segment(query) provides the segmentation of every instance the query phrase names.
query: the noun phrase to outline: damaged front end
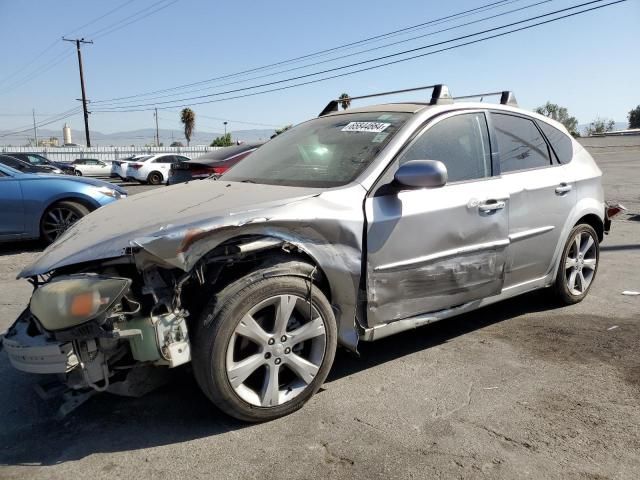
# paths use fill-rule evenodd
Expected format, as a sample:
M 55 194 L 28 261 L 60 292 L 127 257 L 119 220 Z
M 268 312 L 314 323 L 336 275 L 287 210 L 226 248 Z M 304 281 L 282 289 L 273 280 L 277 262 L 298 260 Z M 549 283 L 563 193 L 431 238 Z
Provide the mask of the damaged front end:
M 131 374 L 138 376 L 140 367 L 159 366 L 175 367 L 190 361 L 190 348 L 186 318 L 188 314 L 180 308 L 175 295 L 180 286 L 156 271 L 150 271 L 146 283 L 127 265 L 117 267 L 112 266 L 99 273 L 77 273 L 56 275 L 44 282 L 36 284 L 29 306 L 6 333 L 3 341 L 4 347 L 13 366 L 20 371 L 38 374 L 55 374 L 71 390 L 80 392 L 88 390 L 138 396 L 157 385 L 147 382 L 147 388 L 141 390 L 139 382 L 131 383 Z

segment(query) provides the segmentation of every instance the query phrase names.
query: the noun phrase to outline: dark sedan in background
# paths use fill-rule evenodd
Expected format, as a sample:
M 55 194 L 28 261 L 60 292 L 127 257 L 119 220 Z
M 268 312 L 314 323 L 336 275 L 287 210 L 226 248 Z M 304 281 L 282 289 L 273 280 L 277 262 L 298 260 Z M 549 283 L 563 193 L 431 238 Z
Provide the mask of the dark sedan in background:
M 10 167 L 18 171 L 25 173 L 52 173 L 49 169 L 43 168 L 21 160 L 15 157 L 8 155 L 1 154 L 0 157 L 0 164 Z
M 39 153 L 7 152 L 6 154 L 33 165 L 44 169 L 48 171 L 48 173 L 60 173 L 72 175 L 74 174 L 74 170 L 73 166 L 65 163 L 52 161 Z
M 205 178 L 215 175 L 221 175 L 234 165 L 246 157 L 262 145 L 264 143 L 248 143 L 240 145 L 222 148 L 206 154 L 192 160 L 172 164 L 167 181 L 167 185 L 182 183 L 192 180 Z

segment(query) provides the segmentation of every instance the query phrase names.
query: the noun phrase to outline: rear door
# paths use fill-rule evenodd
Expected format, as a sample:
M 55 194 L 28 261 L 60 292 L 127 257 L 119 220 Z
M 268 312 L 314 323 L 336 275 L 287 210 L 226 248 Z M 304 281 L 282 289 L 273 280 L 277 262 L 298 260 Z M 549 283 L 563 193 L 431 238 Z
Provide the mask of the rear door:
M 544 137 L 533 119 L 515 114 L 492 112 L 491 117 L 493 132 L 498 148 L 501 175 L 509 191 L 511 206 L 509 213 L 509 236 L 510 242 L 505 279 L 505 288 L 512 287 L 539 279 L 551 271 L 553 258 L 564 225 L 576 201 L 576 192 L 567 168 L 552 161 L 552 154 Z
M 0 170 L 0 238 L 6 239 L 19 238 L 24 232 L 24 205 L 21 187 L 19 179 L 13 176 Z
M 180 162 L 176 156 L 172 155 L 164 155 L 154 160 L 154 164 L 155 164 L 152 168 L 153 170 L 157 170 L 161 172 L 164 180 L 168 179 L 169 175 L 170 167 L 172 163 Z
M 373 326 L 430 312 L 441 310 L 500 293 L 503 285 L 503 270 L 508 242 L 509 195 L 502 179 L 492 177 L 493 165 L 487 125 L 484 112 L 447 114 L 430 123 L 399 155 L 365 202 L 366 220 L 368 325 Z M 438 188 L 399 191 L 390 186 L 398 166 L 413 159 L 440 160 L 447 166 L 449 181 L 445 186 Z

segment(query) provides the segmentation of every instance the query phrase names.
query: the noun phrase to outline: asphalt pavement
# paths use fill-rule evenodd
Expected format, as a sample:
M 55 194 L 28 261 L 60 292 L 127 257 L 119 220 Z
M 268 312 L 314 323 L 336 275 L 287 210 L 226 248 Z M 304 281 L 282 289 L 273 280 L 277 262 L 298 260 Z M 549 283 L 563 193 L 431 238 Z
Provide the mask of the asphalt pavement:
M 600 149 L 594 155 L 604 173 L 606 198 L 621 201 L 630 210 L 613 223 L 613 230 L 601 246 L 601 266 L 589 296 L 580 304 L 558 309 L 543 290 L 370 344 L 361 344 L 359 358 L 340 351 L 325 387 L 298 413 L 266 424 L 246 425 L 229 418 L 212 407 L 198 389 L 187 367 L 174 370 L 171 383 L 144 398 L 132 399 L 100 394 L 60 422 L 54 419 L 55 406 L 42 401 L 33 391 L 34 377 L 13 371 L 4 352 L 0 353 L 0 479 L 136 478 L 140 480 L 174 478 L 205 479 L 429 478 L 640 479 L 640 296 L 621 295 L 624 290 L 640 291 L 640 148 Z M 0 246 L 0 332 L 9 326 L 28 301 L 30 290 L 26 281 L 15 281 L 15 274 L 38 254 L 39 245 L 32 243 Z M 131 194 L 154 187 L 126 185 Z

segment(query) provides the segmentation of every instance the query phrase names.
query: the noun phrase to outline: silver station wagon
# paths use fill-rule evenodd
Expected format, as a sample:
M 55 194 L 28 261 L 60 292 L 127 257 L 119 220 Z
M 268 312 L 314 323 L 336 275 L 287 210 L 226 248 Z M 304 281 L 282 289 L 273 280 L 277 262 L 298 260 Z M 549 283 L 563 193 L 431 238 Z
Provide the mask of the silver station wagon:
M 339 111 L 340 100 L 330 102 L 319 116 L 277 136 L 220 177 L 143 193 L 100 209 L 79 221 L 19 275 L 32 281 L 34 291 L 29 306 L 5 335 L 4 346 L 14 367 L 27 372 L 58 375 L 66 386 L 67 411 L 98 391 L 139 396 L 149 388 L 159 369 L 192 363 L 194 374 L 205 395 L 224 412 L 246 421 L 263 421 L 286 415 L 301 407 L 321 386 L 331 367 L 338 344 L 355 352 L 360 341 L 370 341 L 476 309 L 536 289 L 547 288 L 563 305 L 582 301 L 593 283 L 599 263 L 599 245 L 608 227 L 600 171 L 591 157 L 556 121 L 518 108 L 511 92 L 501 92 L 499 105 L 455 100 L 444 85 L 434 85 L 430 101 L 383 104 Z

